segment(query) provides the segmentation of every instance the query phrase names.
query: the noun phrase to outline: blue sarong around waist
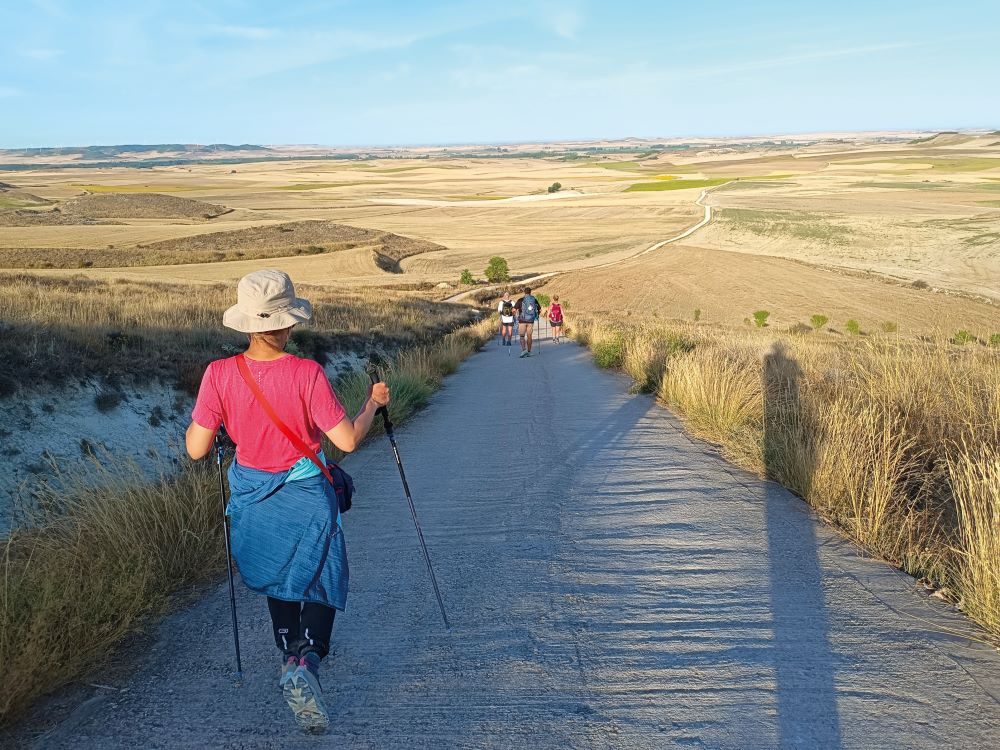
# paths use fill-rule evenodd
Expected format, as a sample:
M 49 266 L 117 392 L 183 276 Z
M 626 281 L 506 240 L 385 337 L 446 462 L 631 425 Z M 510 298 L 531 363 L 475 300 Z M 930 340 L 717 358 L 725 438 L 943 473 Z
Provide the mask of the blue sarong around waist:
M 242 466 L 234 460 L 229 468 L 230 496 L 227 512 L 231 520 L 232 552 L 244 582 L 253 591 L 282 600 L 314 602 L 345 610 L 348 590 L 349 572 L 345 537 L 339 523 L 339 512 L 335 493 L 324 476 L 318 472 L 314 475 L 289 481 L 289 472 L 272 473 Z

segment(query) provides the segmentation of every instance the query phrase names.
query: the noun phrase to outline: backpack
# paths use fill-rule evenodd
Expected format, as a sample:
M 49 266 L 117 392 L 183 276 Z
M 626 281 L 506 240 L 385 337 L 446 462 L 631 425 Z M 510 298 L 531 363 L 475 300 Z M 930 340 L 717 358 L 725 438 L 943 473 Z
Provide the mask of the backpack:
M 500 314 L 503 316 L 513 316 L 513 305 L 509 300 L 505 300 L 502 305 Z
M 538 304 L 536 298 L 531 295 L 527 295 L 522 298 L 521 315 L 522 320 L 533 321 L 538 317 Z
M 553 303 L 550 307 L 549 313 L 549 317 L 552 322 L 562 322 L 563 318 L 561 310 L 561 305 L 558 303 Z

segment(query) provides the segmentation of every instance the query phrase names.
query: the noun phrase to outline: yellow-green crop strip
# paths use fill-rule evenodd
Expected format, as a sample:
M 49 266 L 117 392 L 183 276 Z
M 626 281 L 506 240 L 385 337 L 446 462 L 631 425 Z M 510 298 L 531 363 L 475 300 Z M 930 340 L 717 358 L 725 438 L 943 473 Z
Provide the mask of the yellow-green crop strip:
M 674 180 L 663 180 L 655 182 L 634 183 L 623 192 L 640 192 L 674 190 L 712 187 L 723 184 L 732 180 L 732 178 L 714 178 L 710 179 Z

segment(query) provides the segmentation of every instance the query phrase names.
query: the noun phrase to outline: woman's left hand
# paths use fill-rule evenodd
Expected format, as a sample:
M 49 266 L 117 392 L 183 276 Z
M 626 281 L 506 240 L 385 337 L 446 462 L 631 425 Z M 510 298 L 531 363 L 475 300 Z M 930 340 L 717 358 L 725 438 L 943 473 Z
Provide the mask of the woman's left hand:
M 369 390 L 369 397 L 380 407 L 389 405 L 390 399 L 390 388 L 383 382 L 379 382 L 372 385 Z

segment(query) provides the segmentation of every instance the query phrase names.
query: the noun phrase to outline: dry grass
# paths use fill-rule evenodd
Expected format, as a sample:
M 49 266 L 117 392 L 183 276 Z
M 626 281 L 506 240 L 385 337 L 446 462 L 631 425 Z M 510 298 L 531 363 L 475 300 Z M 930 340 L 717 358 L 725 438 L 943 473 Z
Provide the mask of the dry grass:
M 835 342 L 816 335 L 796 336 L 689 325 L 632 327 L 582 319 L 575 328 L 599 358 L 610 340 L 625 353 L 621 364 L 648 390 L 651 376 L 661 373 L 655 389 L 663 403 L 676 410 L 694 433 L 720 444 L 732 460 L 793 490 L 849 536 L 880 557 L 951 592 L 970 615 L 996 635 L 1000 635 L 1000 357 L 1000 351 L 983 346 L 953 346 L 945 340 L 917 344 L 890 336 Z M 661 341 L 684 341 L 670 350 Z
M 0 398 L 26 386 L 58 385 L 70 379 L 103 378 L 112 384 L 127 378 L 138 380 L 163 379 L 190 392 L 195 388 L 206 363 L 245 343 L 245 337 L 221 326 L 221 313 L 235 301 L 235 285 L 191 286 L 119 281 L 99 281 L 83 278 L 59 279 L 20 275 L 0 275 L 0 342 L 8 353 L 0 365 Z M 379 343 L 392 350 L 427 343 L 469 320 L 469 309 L 421 300 L 397 292 L 349 291 L 300 285 L 297 292 L 314 302 L 314 325 L 295 330 L 292 340 L 308 355 L 324 363 L 328 354 L 365 349 L 376 329 Z
M 360 247 L 369 247 L 372 261 L 371 269 L 398 272 L 400 260 L 411 255 L 445 249 L 433 243 L 402 237 L 392 233 L 349 226 L 327 221 L 304 221 L 265 225 L 180 237 L 143 244 L 97 248 L 60 247 L 38 247 L 0 248 L 0 268 L 24 269 L 47 268 L 113 268 L 162 265 L 195 264 L 309 255 L 350 250 Z M 80 219 L 69 217 L 69 223 L 80 223 Z
M 0 542 L 0 708 L 0 725 L 8 723 L 41 695 L 75 679 L 99 662 L 127 635 L 150 625 L 149 616 L 164 612 L 175 592 L 201 580 L 218 579 L 224 570 L 221 511 L 215 467 L 206 461 L 198 466 L 190 463 L 178 474 L 150 483 L 128 466 L 104 471 L 98 486 L 80 484 L 41 493 L 39 504 L 44 510 L 35 513 L 30 523 Z M 392 420 L 403 421 L 419 409 L 442 380 L 492 335 L 493 326 L 488 321 L 455 331 L 433 344 L 404 352 L 382 372 L 393 391 Z M 356 373 L 334 387 L 349 413 L 356 413 L 366 393 L 368 378 Z

